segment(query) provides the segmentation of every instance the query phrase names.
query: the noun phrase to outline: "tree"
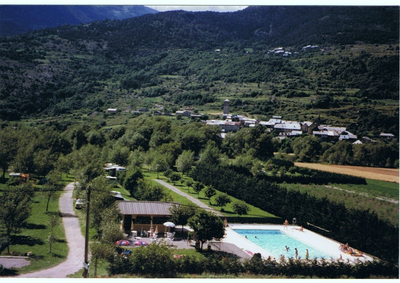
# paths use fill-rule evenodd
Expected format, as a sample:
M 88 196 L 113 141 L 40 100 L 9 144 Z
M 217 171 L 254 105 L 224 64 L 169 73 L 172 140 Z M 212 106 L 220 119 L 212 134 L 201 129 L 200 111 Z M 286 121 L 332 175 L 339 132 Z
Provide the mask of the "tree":
M 49 174 L 47 183 L 43 186 L 43 191 L 45 195 L 47 198 L 46 208 L 46 212 L 48 212 L 49 205 L 51 198 L 56 194 L 54 193 L 60 189 L 60 185 L 58 183 L 61 179 L 60 174 L 57 172 L 52 171 L 50 174 Z
M 178 173 L 174 172 L 170 175 L 170 178 L 174 185 L 175 185 L 175 182 L 180 180 L 181 178 L 181 177 Z
M 194 191 L 198 194 L 198 198 L 199 196 L 200 191 L 204 188 L 204 184 L 200 182 L 195 182 L 193 186 Z
M 128 147 L 124 147 L 116 146 L 112 152 L 111 151 L 110 161 L 114 163 L 123 166 L 127 166 L 128 164 L 128 159 L 130 151 Z
M 193 164 L 194 160 L 194 152 L 189 150 L 184 150 L 181 155 L 177 158 L 176 163 L 177 170 L 183 174 L 184 174 L 190 170 Z
M 113 256 L 115 253 L 115 246 L 114 244 L 99 242 L 95 242 L 90 244 L 90 247 L 91 259 L 94 263 L 94 275 L 96 278 L 97 274 L 97 270 L 98 262 L 101 261 L 106 260 L 110 260 Z
M 235 202 L 233 205 L 233 209 L 236 214 L 241 215 L 247 215 L 247 214 L 250 209 L 248 205 L 246 203 L 242 202 Z
M 173 204 L 169 209 L 169 210 L 171 214 L 170 220 L 177 225 L 182 225 L 182 231 L 183 229 L 183 225 L 187 224 L 188 219 L 195 215 L 196 209 L 196 208 L 193 204 L 186 206 Z
M 220 152 L 218 148 L 216 143 L 213 141 L 209 141 L 207 144 L 207 146 L 202 154 L 199 162 L 202 163 L 206 163 L 218 165 L 220 162 Z
M 91 197 L 90 214 L 91 226 L 96 229 L 96 236 L 99 240 L 104 236 L 105 226 L 109 224 L 118 226 L 118 210 L 115 199 L 111 193 L 111 186 L 104 177 L 100 177 L 93 180 L 91 184 L 92 192 Z
M 54 214 L 50 216 L 49 220 L 48 224 L 49 223 L 50 230 L 48 239 L 49 243 L 49 248 L 50 248 L 49 252 L 52 253 L 52 245 L 56 240 L 54 232 L 54 228 L 59 224 L 60 220 L 60 216 L 58 214 Z
M 2 176 L 3 182 L 5 179 L 5 173 L 9 166 L 9 165 L 14 158 L 17 152 L 18 148 L 18 136 L 15 130 L 8 127 L 6 128 L 1 130 L 0 133 L 0 167 L 2 168 L 3 172 Z
M 160 201 L 166 197 L 166 194 L 164 190 L 163 186 L 157 184 L 153 185 L 149 182 L 145 180 L 139 180 L 138 184 L 138 188 L 136 193 L 134 197 L 139 200 L 154 201 Z
M 204 193 L 205 193 L 206 196 L 209 200 L 210 202 L 211 197 L 215 195 L 216 195 L 216 191 L 213 186 L 207 186 Z
M 25 224 L 28 218 L 31 214 L 31 199 L 29 195 L 23 189 L 16 187 L 18 188 L 3 191 L 2 202 L 0 209 L 0 224 L 4 227 L 7 238 L 11 238 L 11 234 L 19 232 L 20 230 Z M 9 244 L 7 247 L 9 252 Z
M 189 190 L 189 188 L 192 187 L 193 183 L 194 184 L 193 180 L 189 179 L 187 179 L 185 183 L 188 188 L 188 192 Z
M 214 239 L 220 240 L 224 236 L 225 232 L 225 227 L 224 223 L 221 218 L 212 213 L 201 210 L 188 220 L 188 224 L 193 230 L 193 235 L 197 242 L 201 242 L 201 249 L 203 249 L 204 242 Z
M 136 192 L 138 187 L 138 181 L 141 179 L 143 179 L 143 175 L 140 169 L 138 168 L 133 169 L 135 170 L 129 171 L 127 173 L 124 183 L 124 188 L 129 191 L 132 196 L 135 195 Z
M 215 199 L 215 200 L 217 204 L 217 206 L 220 206 L 221 208 L 227 204 L 231 202 L 231 200 L 227 194 L 223 193 L 224 194 L 219 194 Z

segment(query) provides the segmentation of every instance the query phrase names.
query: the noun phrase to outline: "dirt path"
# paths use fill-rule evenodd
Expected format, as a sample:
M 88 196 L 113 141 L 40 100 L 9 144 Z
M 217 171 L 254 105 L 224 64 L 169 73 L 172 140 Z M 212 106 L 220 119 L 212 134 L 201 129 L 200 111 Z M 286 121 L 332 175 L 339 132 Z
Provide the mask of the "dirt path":
M 65 278 L 69 275 L 75 273 L 83 268 L 84 254 L 84 238 L 81 232 L 78 219 L 74 212 L 72 195 L 74 187 L 74 183 L 69 183 L 66 187 L 59 200 L 59 207 L 62 214 L 62 218 L 69 250 L 67 260 L 56 266 L 44 270 L 20 275 L 18 278 Z
M 337 165 L 332 165 L 313 163 L 305 163 L 295 162 L 295 166 L 303 167 L 325 171 L 356 176 L 366 178 L 385 181 L 399 183 L 399 169 L 385 168 L 365 167 L 359 166 Z
M 163 181 L 158 179 L 154 179 L 155 181 L 169 189 L 182 196 L 185 197 L 200 207 L 209 211 L 211 211 L 215 213 L 215 214 L 219 216 L 224 216 L 218 211 L 217 211 L 210 207 L 205 204 L 199 200 L 183 192 L 177 188 Z

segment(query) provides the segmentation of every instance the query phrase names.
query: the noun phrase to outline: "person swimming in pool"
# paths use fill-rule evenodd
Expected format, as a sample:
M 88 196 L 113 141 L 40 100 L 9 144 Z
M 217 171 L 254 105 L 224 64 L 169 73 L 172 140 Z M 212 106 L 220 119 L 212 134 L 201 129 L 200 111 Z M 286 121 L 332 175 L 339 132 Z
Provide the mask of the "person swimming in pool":
M 291 248 L 285 245 L 285 248 L 287 252 L 289 252 L 287 251 Z

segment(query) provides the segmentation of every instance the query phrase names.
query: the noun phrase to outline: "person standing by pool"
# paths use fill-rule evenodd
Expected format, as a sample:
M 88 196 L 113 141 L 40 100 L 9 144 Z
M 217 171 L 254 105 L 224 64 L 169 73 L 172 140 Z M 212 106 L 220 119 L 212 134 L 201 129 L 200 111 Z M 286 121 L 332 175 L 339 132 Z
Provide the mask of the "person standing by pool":
M 286 229 L 287 231 L 287 226 L 289 223 L 287 219 L 284 221 L 284 231 Z
M 306 260 L 310 259 L 309 258 L 309 253 L 307 248 L 306 250 Z
M 297 261 L 298 257 L 298 251 L 296 247 L 295 249 L 295 258 Z

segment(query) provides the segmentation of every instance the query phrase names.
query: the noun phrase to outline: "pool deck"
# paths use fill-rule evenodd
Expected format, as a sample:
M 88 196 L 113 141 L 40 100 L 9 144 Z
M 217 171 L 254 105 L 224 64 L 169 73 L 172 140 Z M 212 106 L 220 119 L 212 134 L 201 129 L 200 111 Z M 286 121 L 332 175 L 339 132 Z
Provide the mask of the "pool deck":
M 358 260 L 365 261 L 373 261 L 372 257 L 364 253 L 363 257 L 351 256 L 340 251 L 339 248 L 340 243 L 324 236 L 306 229 L 299 231 L 299 226 L 288 225 L 284 231 L 284 225 L 251 224 L 230 224 L 226 229 L 226 234 L 222 241 L 223 242 L 235 244 L 239 248 L 245 251 L 249 251 L 250 253 L 260 253 L 266 260 L 268 257 L 275 258 L 265 250 L 244 237 L 235 232 L 234 229 L 253 229 L 276 230 L 280 230 L 294 238 L 308 245 L 316 248 L 332 256 L 336 260 L 338 260 L 341 254 L 344 262 L 357 262 Z M 281 259 L 276 258 L 277 262 Z M 358 247 L 352 247 L 355 249 Z

